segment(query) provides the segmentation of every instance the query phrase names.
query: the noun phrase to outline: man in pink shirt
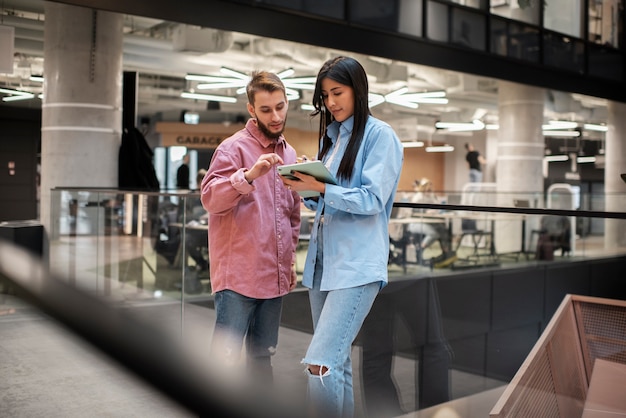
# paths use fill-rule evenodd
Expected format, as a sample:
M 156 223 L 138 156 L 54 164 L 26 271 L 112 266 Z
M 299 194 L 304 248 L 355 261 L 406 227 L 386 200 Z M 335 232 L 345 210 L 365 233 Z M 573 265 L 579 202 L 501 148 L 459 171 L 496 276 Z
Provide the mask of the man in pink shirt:
M 288 107 L 285 88 L 278 75 L 266 72 L 254 72 L 247 87 L 249 120 L 244 128 L 225 140 L 217 147 L 201 187 L 201 200 L 209 215 L 209 252 L 211 284 L 215 299 L 216 321 L 211 350 L 213 359 L 219 364 L 233 364 L 238 361 L 245 337 L 247 365 L 252 376 L 262 376 L 265 382 L 272 380 L 271 356 L 276 352 L 283 297 L 296 286 L 295 253 L 300 227 L 300 198 L 298 193 L 287 188 L 283 183 L 276 166 L 296 162 L 296 152 L 283 137 Z

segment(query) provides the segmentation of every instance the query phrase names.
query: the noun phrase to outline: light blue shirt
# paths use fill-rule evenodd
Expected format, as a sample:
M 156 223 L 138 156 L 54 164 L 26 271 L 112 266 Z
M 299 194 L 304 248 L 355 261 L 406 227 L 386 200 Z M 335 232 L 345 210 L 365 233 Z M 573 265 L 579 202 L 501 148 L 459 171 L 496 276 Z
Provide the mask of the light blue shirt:
M 316 212 L 311 238 L 303 274 L 303 286 L 312 287 L 317 250 L 317 233 L 322 211 L 324 215 L 322 236 L 324 256 L 321 290 L 325 291 L 353 287 L 379 281 L 382 287 L 388 282 L 388 270 L 389 240 L 388 225 L 403 162 L 403 148 L 397 135 L 387 123 L 370 116 L 366 124 L 363 140 L 355 162 L 353 175 L 350 181 L 337 177 L 337 171 L 352 132 L 354 116 L 341 123 L 334 121 L 328 126 L 327 132 L 333 143 L 325 157 L 325 163 L 338 180 L 338 185 L 327 184 L 324 195 L 316 202 L 311 199 L 304 200 L 306 206 Z

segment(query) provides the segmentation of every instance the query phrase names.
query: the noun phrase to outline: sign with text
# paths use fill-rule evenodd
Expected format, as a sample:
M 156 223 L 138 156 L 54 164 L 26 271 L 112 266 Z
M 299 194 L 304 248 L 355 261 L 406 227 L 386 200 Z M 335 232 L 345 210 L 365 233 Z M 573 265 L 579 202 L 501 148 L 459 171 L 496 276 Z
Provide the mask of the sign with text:
M 212 123 L 203 123 L 191 125 L 178 122 L 157 122 L 156 127 L 156 131 L 161 134 L 161 145 L 165 147 L 176 146 L 183 146 L 194 149 L 215 149 L 222 141 L 230 136 L 243 127 L 241 124 L 234 124 L 228 125 Z

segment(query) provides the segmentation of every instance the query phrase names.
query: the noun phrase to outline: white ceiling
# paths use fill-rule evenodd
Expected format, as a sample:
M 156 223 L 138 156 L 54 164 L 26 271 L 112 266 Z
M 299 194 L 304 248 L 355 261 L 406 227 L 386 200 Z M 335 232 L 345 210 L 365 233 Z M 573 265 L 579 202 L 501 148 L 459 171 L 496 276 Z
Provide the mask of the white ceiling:
M 236 104 L 220 103 L 220 110 L 207 111 L 207 102 L 180 98 L 180 93 L 191 86 L 183 79 L 186 73 L 218 75 L 222 66 L 246 73 L 259 68 L 278 72 L 290 68 L 295 70 L 294 77 L 315 76 L 325 59 L 343 52 L 246 34 L 193 27 L 176 23 L 135 16 L 124 16 L 124 70 L 139 72 L 138 115 L 152 117 L 157 113 L 162 120 L 178 120 L 181 110 L 193 110 L 201 112 L 201 121 L 218 122 L 235 119 L 238 114 L 245 114 L 245 96 L 240 95 Z M 370 92 L 386 94 L 406 86 L 411 93 L 445 89 L 449 103 L 445 105 L 421 104 L 417 110 L 387 103 L 372 108 L 374 113 L 404 132 L 418 125 L 418 130 L 433 133 L 436 120 L 467 122 L 478 116 L 486 123 L 497 123 L 497 80 L 380 58 L 349 53 L 359 59 L 371 77 Z M 43 74 L 44 9 L 42 0 L 4 0 L 0 4 L 1 24 L 15 27 L 15 58 L 13 74 L 0 74 L 0 87 L 18 88 L 25 91 L 41 92 L 42 84 L 29 81 L 28 76 Z M 606 100 L 551 91 L 546 94 L 545 118 L 563 119 L 599 123 L 606 122 Z M 310 103 L 310 91 L 302 90 L 303 99 L 291 104 L 289 116 L 290 126 L 298 126 L 304 129 L 317 129 L 317 122 L 311 120 L 307 111 L 300 111 L 300 103 Z M 38 98 L 27 102 L 11 102 L 11 106 L 37 106 Z M 210 94 L 235 95 L 235 89 L 223 89 Z

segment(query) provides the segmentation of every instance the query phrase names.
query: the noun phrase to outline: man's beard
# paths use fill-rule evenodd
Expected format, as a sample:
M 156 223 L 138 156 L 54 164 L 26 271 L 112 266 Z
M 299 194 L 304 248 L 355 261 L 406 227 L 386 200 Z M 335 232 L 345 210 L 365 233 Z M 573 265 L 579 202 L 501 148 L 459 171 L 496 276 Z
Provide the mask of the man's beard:
M 257 125 L 259 129 L 263 134 L 269 138 L 274 139 L 278 139 L 282 134 L 285 128 L 286 124 L 286 117 L 283 121 L 282 129 L 278 132 L 274 132 L 269 129 L 267 125 L 263 124 L 260 120 L 257 119 Z

